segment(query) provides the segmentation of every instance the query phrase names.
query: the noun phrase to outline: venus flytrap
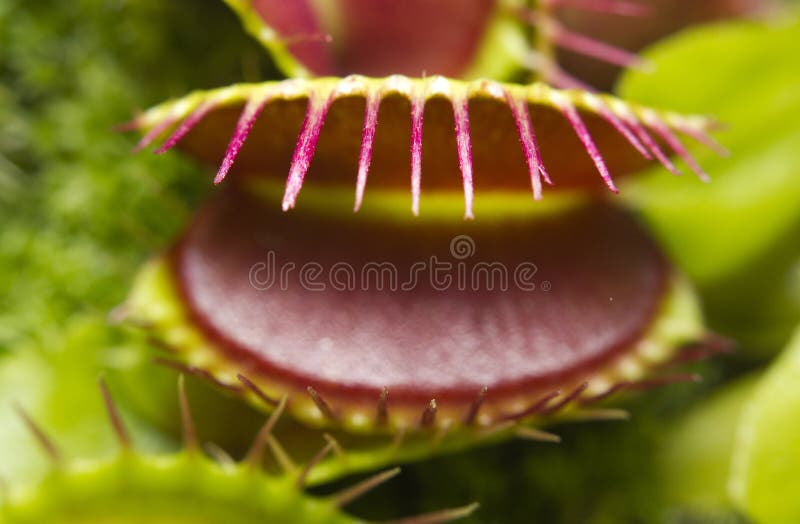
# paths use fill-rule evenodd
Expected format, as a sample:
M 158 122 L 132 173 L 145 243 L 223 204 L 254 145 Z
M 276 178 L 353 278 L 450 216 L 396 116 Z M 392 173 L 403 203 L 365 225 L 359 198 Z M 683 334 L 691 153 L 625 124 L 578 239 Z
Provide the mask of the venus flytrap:
M 776 314 L 791 320 L 791 310 L 771 294 L 791 294 L 783 279 L 793 262 L 796 185 L 790 175 L 795 163 L 791 67 L 783 65 L 794 46 L 791 29 L 743 27 L 687 35 L 674 57 L 668 48 L 643 58 L 606 45 L 597 38 L 613 25 L 597 22 L 593 38 L 575 31 L 587 15 L 670 25 L 656 10 L 665 3 L 593 0 L 405 2 L 406 11 L 391 12 L 394 2 L 346 0 L 284 2 L 229 0 L 251 34 L 264 45 L 288 79 L 259 82 L 248 65 L 248 83 L 197 92 L 139 114 L 131 124 L 142 133 L 139 149 L 180 150 L 216 168 L 217 187 L 171 246 L 147 262 L 125 303 L 111 317 L 136 327 L 137 337 L 81 338 L 68 352 L 51 343 L 63 330 L 36 331 L 53 351 L 12 356 L 0 363 L 5 398 L 15 398 L 18 409 L 0 405 L 4 450 L 0 466 L 12 494 L 4 509 L 12 522 L 261 521 L 351 522 L 339 505 L 395 473 L 391 468 L 331 500 L 297 489 L 364 472 L 518 438 L 540 442 L 528 455 L 514 442 L 488 453 L 505 454 L 502 471 L 458 470 L 465 457 L 434 461 L 454 465 L 415 484 L 423 492 L 451 477 L 469 477 L 452 490 L 497 483 L 503 508 L 511 482 L 533 483 L 514 515 L 484 510 L 491 520 L 513 518 L 576 521 L 622 516 L 633 505 L 646 521 L 662 508 L 648 491 L 663 489 L 686 516 L 730 515 L 731 505 L 724 492 L 731 440 L 710 435 L 709 425 L 747 427 L 737 451 L 734 497 L 741 511 L 762 519 L 791 522 L 793 508 L 777 499 L 774 485 L 792 488 L 777 466 L 792 465 L 788 375 L 765 381 L 745 424 L 734 419 L 744 392 L 731 403 L 711 401 L 674 428 L 662 418 L 660 396 L 647 396 L 631 410 L 657 418 L 664 445 L 666 488 L 649 477 L 649 441 L 641 424 L 605 439 L 595 423 L 581 440 L 560 422 L 626 418 L 618 395 L 698 378 L 679 364 L 728 349 L 704 327 L 692 284 L 699 284 L 718 328 L 752 325 L 752 288 L 765 298 L 770 341 L 784 338 L 772 329 Z M 54 118 L 65 151 L 93 151 L 48 178 L 58 181 L 52 222 L 59 222 L 59 240 L 73 247 L 83 238 L 63 231 L 106 229 L 120 243 L 154 228 L 151 250 L 161 249 L 170 227 L 149 204 L 124 208 L 101 188 L 118 171 L 99 161 L 90 184 L 73 167 L 106 155 L 78 136 L 67 111 Z M 99 395 L 88 395 L 99 367 L 104 367 L 127 427 L 134 412 L 169 434 L 183 424 L 187 449 L 162 457 L 150 452 L 176 449 L 170 437 L 147 430 L 147 443 L 115 424 L 126 451 L 104 460 L 113 431 L 98 431 Z M 561 60 L 572 49 L 604 66 L 660 67 L 657 76 L 628 76 L 619 96 L 600 94 L 583 85 L 597 83 Z M 322 267 L 306 280 L 251 280 L 272 254 L 281 268 Z M 16 292 L 47 303 L 82 272 L 48 273 L 40 292 Z M 174 403 L 172 368 L 190 375 L 204 393 Z M 92 98 L 92 85 L 130 85 L 80 73 L 85 100 L 130 101 L 106 90 Z M 420 264 L 452 267 L 452 286 L 430 278 L 392 280 L 413 275 Z M 131 348 L 143 333 L 164 348 L 158 369 Z M 28 223 L 2 240 L 53 246 Z M 157 185 L 177 156 L 155 170 L 140 157 L 128 163 Z M 59 464 L 51 475 L 28 451 L 36 439 Z M 110 211 L 86 225 L 75 219 L 82 200 Z M 718 126 L 709 116 L 685 116 L 673 110 L 712 113 L 728 126 L 722 140 L 733 156 L 711 138 Z M 83 274 L 104 266 L 103 247 L 84 253 Z M 205 458 L 193 437 L 218 439 L 240 464 L 213 445 Z M 716 177 L 714 185 L 666 176 L 688 170 L 706 180 L 704 167 Z M 169 184 L 159 195 L 183 201 L 188 183 Z M 574 492 L 590 492 L 594 507 L 572 511 Z M 561 438 L 571 442 L 560 460 L 543 447 Z M 643 210 L 662 247 L 625 207 Z M 468 507 L 411 521 L 432 522 L 469 513 Z M 630 478 L 638 487 L 611 497 L 599 483 L 617 488 Z M 733 302 L 744 317 L 721 316 L 715 307 Z M 705 2 L 696 9 L 732 8 L 734 2 Z M 635 174 L 652 167 L 660 172 L 646 182 Z M 680 405 L 680 388 L 662 393 Z M 79 411 L 58 392 L 75 393 Z M 392 516 L 385 502 L 372 516 Z M 686 79 L 702 76 L 703 90 Z M 699 485 L 684 481 L 689 468 Z M 729 224 L 733 235 L 716 235 Z M 531 270 L 517 280 L 516 268 Z
M 173 351 L 174 366 L 200 375 L 270 412 L 287 395 L 287 412 L 303 424 L 355 436 L 353 451 L 332 472 L 364 469 L 518 435 L 548 441 L 558 438 L 535 427 L 559 419 L 618 416 L 591 406 L 618 392 L 697 378 L 668 369 L 701 346 L 717 347 L 702 325 L 692 290 L 631 217 L 596 195 L 597 177 L 612 192 L 618 192 L 613 176 L 629 175 L 656 161 L 677 173 L 668 155 L 675 152 L 701 179 L 707 177 L 677 136 L 682 134 L 711 146 L 712 120 L 638 106 L 613 97 L 580 90 L 558 90 L 540 82 L 521 84 L 495 79 L 460 80 L 475 71 L 469 64 L 489 43 L 474 38 L 504 18 L 552 60 L 552 46 L 581 42 L 593 50 L 606 49 L 558 30 L 549 16 L 559 6 L 485 2 L 421 4 L 413 19 L 388 16 L 373 3 L 333 2 L 320 11 L 303 1 L 278 10 L 272 2 L 231 1 L 247 30 L 263 44 L 290 79 L 198 92 L 140 114 L 129 125 L 143 133 L 138 150 L 160 142 L 157 153 L 176 147 L 208 163 L 221 161 L 214 182 L 228 187 L 216 194 L 169 252 L 147 265 L 122 311 L 129 322 L 143 328 Z M 521 262 L 535 264 L 544 283 L 536 294 L 504 289 L 439 289 L 428 282 L 400 291 L 382 289 L 257 289 L 246 275 L 272 248 L 292 265 L 330 267 L 386 262 L 403 274 L 466 233 L 485 257 L 470 262 L 518 267 Z M 433 32 L 400 48 L 388 43 L 417 19 L 432 23 L 452 19 L 446 36 Z M 474 219 L 483 196 L 495 202 L 478 222 L 461 222 L 453 212 L 455 188 L 463 194 L 463 218 Z M 531 202 L 519 216 L 508 212 L 521 195 L 541 200 L 546 188 L 554 204 Z M 409 187 L 411 218 L 397 212 L 405 187 Z M 429 211 L 422 191 L 444 202 Z M 552 82 L 553 63 L 536 72 Z M 508 59 L 508 49 L 491 47 L 498 60 Z M 437 62 L 442 53 L 454 58 L 455 45 L 462 60 Z M 339 196 L 350 186 L 350 205 Z M 275 194 L 282 177 L 286 182 L 281 196 Z M 392 74 L 378 78 L 348 73 Z M 316 19 L 336 11 L 347 16 Z

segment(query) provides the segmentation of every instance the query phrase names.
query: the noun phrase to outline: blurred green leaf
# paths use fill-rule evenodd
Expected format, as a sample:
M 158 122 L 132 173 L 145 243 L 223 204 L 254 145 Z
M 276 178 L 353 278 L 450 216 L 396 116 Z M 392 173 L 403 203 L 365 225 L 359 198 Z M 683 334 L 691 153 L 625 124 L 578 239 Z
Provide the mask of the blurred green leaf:
M 97 382 L 102 370 L 127 366 L 126 357 L 132 350 L 106 324 L 103 318 L 83 316 L 74 318 L 46 347 L 27 345 L 0 357 L 0 478 L 13 490 L 41 477 L 53 466 L 40 446 L 15 409 L 15 404 L 20 407 L 42 428 L 67 459 L 108 457 L 120 448 L 109 423 Z M 174 442 L 144 424 L 129 413 L 123 412 L 125 423 L 132 432 L 139 450 L 159 450 L 175 448 Z
M 800 347 L 800 330 L 798 330 L 789 346 L 767 372 L 744 411 L 738 430 L 730 486 L 731 495 L 742 508 L 759 523 L 772 524 L 791 524 L 800 522 L 800 448 Z
M 166 245 L 189 216 L 189 212 L 211 182 L 201 176 L 205 171 L 177 155 L 156 157 L 145 152 L 135 155 L 130 152 L 138 137 L 114 132 L 112 127 L 131 118 L 137 109 L 201 86 L 220 86 L 247 78 L 256 79 L 269 70 L 257 46 L 243 34 L 234 15 L 218 0 L 118 0 L 79 0 L 68 2 L 53 0 L 0 0 L 0 223 L 0 351 L 55 335 L 71 315 L 88 312 L 103 314 L 123 299 L 131 276 L 146 257 Z
M 744 407 L 755 391 L 761 375 L 755 374 L 735 381 L 723 387 L 672 424 L 664 436 L 658 455 L 658 471 L 665 501 L 672 507 L 671 513 L 707 519 L 732 513 L 732 506 L 727 490 L 736 431 Z
M 657 74 L 629 73 L 621 84 L 621 96 L 643 103 L 690 113 L 707 113 L 717 117 L 727 128 L 717 136 L 732 153 L 729 158 L 719 158 L 706 151 L 698 151 L 700 162 L 714 178 L 709 185 L 690 178 L 674 178 L 662 170 L 630 182 L 622 193 L 640 210 L 671 255 L 705 293 L 713 322 L 724 330 L 759 345 L 779 346 L 800 314 L 800 288 L 791 282 L 800 258 L 800 62 L 800 24 L 794 16 L 769 23 L 739 22 L 700 28 L 679 35 L 645 53 L 657 66 Z M 755 309 L 782 310 L 777 319 L 762 318 L 761 324 L 740 321 Z M 783 337 L 768 337 L 763 333 L 771 329 L 782 329 Z

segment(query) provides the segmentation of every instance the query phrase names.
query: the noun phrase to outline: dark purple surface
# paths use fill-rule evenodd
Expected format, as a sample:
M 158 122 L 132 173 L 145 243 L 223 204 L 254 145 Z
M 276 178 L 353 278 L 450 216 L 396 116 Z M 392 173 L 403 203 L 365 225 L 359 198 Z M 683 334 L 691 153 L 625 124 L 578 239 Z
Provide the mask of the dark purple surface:
M 385 385 L 394 397 L 468 399 L 485 385 L 494 395 L 554 387 L 579 380 L 623 351 L 645 331 L 663 297 L 668 271 L 665 261 L 638 225 L 627 215 L 602 203 L 537 221 L 511 221 L 490 226 L 467 222 L 446 227 L 409 221 L 401 225 L 374 225 L 360 216 L 335 220 L 277 211 L 272 203 L 266 205 L 230 189 L 207 204 L 172 255 L 184 298 L 200 327 L 246 369 L 256 369 L 266 377 L 351 397 L 376 398 Z M 427 278 L 410 291 L 377 291 L 374 279 L 366 282 L 368 290 L 310 291 L 302 288 L 297 273 L 305 262 L 318 262 L 325 270 L 317 280 L 329 284 L 328 270 L 336 263 L 348 262 L 359 275 L 366 262 L 393 262 L 403 283 L 415 262 L 428 261 L 432 255 L 454 264 L 450 274 L 456 277 L 459 260 L 451 256 L 450 241 L 454 236 L 467 234 L 474 240 L 475 255 L 461 260 L 469 277 L 476 262 L 500 262 L 508 268 L 509 290 L 489 290 L 482 279 L 478 291 L 459 290 L 455 280 L 447 291 L 434 290 Z M 254 264 L 267 261 L 270 250 L 275 252 L 276 272 L 288 262 L 296 263 L 284 291 L 277 280 L 269 291 L 253 288 L 249 275 Z M 536 264 L 535 291 L 523 291 L 514 284 L 513 270 L 521 261 Z M 263 282 L 267 277 L 263 269 L 257 276 Z

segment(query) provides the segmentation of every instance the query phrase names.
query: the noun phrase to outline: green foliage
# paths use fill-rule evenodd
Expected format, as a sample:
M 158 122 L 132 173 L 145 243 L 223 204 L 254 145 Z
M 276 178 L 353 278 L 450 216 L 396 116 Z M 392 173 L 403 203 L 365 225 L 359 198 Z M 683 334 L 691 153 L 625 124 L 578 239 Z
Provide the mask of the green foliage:
M 726 127 L 718 136 L 732 154 L 727 158 L 718 158 L 698 148 L 700 162 L 714 178 L 708 185 L 695 180 L 676 179 L 662 172 L 632 182 L 621 191 L 643 214 L 673 257 L 704 293 L 713 327 L 736 336 L 752 349 L 772 353 L 781 347 L 800 314 L 800 205 L 800 92 L 797 88 L 800 22 L 795 17 L 788 21 L 765 23 L 730 23 L 693 30 L 660 44 L 646 54 L 657 64 L 657 74 L 630 73 L 622 80 L 621 95 L 638 102 L 689 112 L 704 112 L 715 116 Z
M 3 113 L 3 132 L 0 136 L 0 291 L 0 349 L 34 338 L 46 344 L 60 333 L 60 323 L 74 313 L 90 311 L 101 315 L 122 300 L 130 274 L 150 252 L 163 246 L 184 222 L 191 207 L 209 184 L 197 179 L 197 169 L 180 157 L 154 158 L 149 154 L 131 155 L 134 137 L 112 132 L 112 127 L 131 118 L 133 109 L 200 85 L 215 85 L 241 79 L 248 69 L 257 77 L 259 51 L 241 35 L 235 18 L 214 0 L 170 2 L 135 0 L 119 2 L 84 0 L 73 2 L 0 0 L 0 78 L 0 109 Z M 213 27 L 218 38 L 212 41 L 196 27 Z M 198 54 L 206 67 L 196 68 Z
M 657 465 L 664 498 L 674 514 L 694 517 L 699 520 L 728 515 L 734 512 L 727 490 L 731 467 L 731 460 L 735 447 L 735 435 L 746 402 L 751 398 L 759 383 L 760 373 L 739 379 L 715 392 L 688 412 L 669 428 L 657 453 Z
M 131 368 L 130 356 L 135 354 L 136 348 L 118 334 L 112 334 L 102 320 L 89 316 L 76 316 L 61 330 L 58 340 L 46 349 L 33 345 L 24 345 L 0 359 L 0 471 L 0 478 L 13 480 L 12 489 L 39 479 L 53 467 L 16 411 L 17 405 L 33 418 L 53 440 L 66 459 L 85 458 L 103 458 L 117 452 L 118 444 L 110 428 L 97 383 L 100 373 L 107 369 Z M 130 413 L 126 413 L 126 423 L 132 430 L 137 443 L 144 449 L 159 450 L 174 447 L 173 441 L 145 425 Z
M 729 486 L 732 496 L 741 508 L 758 522 L 774 524 L 788 524 L 800 521 L 800 499 L 796 496 L 800 489 L 800 420 L 796 417 L 800 410 L 800 330 L 798 330 L 789 346 L 780 357 L 770 368 L 759 384 L 744 412 L 738 428 L 733 460 L 733 468 Z

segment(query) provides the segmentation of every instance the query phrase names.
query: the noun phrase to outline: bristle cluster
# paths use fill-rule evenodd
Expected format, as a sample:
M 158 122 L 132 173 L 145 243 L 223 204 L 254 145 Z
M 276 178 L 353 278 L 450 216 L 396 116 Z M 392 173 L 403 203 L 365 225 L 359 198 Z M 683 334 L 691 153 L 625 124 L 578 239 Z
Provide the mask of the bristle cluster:
M 330 435 L 324 434 L 325 445 L 299 468 L 272 433 L 284 411 L 288 398 L 284 396 L 255 437 L 249 451 L 241 464 L 257 472 L 261 471 L 264 451 L 267 446 L 276 456 L 276 460 L 282 467 L 284 475 L 292 475 L 298 491 L 305 487 L 310 474 L 327 456 L 333 453 L 341 460 L 347 460 L 345 453 L 338 441 Z M 394 477 L 400 472 L 400 468 L 396 467 L 378 473 L 328 496 L 317 503 L 330 505 L 334 508 L 341 508 L 350 504 L 372 490 Z M 20 406 L 15 404 L 15 408 L 22 421 L 56 467 L 66 473 L 68 469 L 62 452 L 50 435 Z M 100 378 L 99 386 L 112 429 L 124 453 L 134 453 L 130 434 L 123 421 L 119 407 L 113 398 L 104 380 Z M 185 390 L 184 375 L 178 375 L 178 400 L 185 444 L 187 452 L 194 455 L 200 451 L 189 401 Z M 458 508 L 452 508 L 392 521 L 419 524 L 442 524 L 470 516 L 479 506 L 474 503 Z M 221 448 L 212 445 L 209 455 L 223 467 L 236 468 L 236 462 Z M 247 387 L 259 389 L 250 382 Z
M 228 174 L 259 116 L 267 104 L 277 100 L 308 99 L 307 110 L 292 157 L 282 205 L 285 211 L 294 207 L 312 160 L 329 108 L 339 97 L 358 95 L 365 98 L 362 138 L 357 170 L 354 211 L 358 211 L 363 202 L 378 123 L 381 102 L 389 95 L 402 95 L 410 101 L 411 136 L 410 147 L 412 212 L 418 215 L 421 190 L 423 125 L 426 102 L 433 98 L 447 98 L 452 104 L 458 160 L 462 176 L 466 218 L 472 218 L 474 198 L 473 166 L 469 108 L 471 101 L 478 99 L 495 99 L 507 105 L 513 118 L 528 168 L 534 199 L 542 198 L 542 181 L 553 184 L 536 141 L 536 122 L 531 119 L 530 107 L 543 106 L 554 108 L 562 114 L 574 131 L 609 189 L 617 192 L 609 167 L 580 114 L 596 114 L 605 121 L 647 160 L 656 159 L 673 173 L 680 173 L 658 143 L 664 143 L 704 180 L 708 177 L 674 132 L 683 133 L 723 154 L 723 149 L 706 133 L 709 123 L 702 118 L 690 118 L 637 107 L 612 97 L 577 91 L 559 91 L 537 83 L 525 86 L 502 84 L 486 80 L 463 82 L 437 77 L 418 79 L 396 76 L 380 79 L 353 76 L 343 79 L 293 80 L 252 85 L 242 85 L 192 96 L 154 109 L 140 117 L 136 124 L 146 132 L 136 149 L 145 148 L 172 128 L 172 132 L 156 151 L 160 153 L 174 147 L 204 118 L 217 109 L 238 105 L 244 106 L 214 181 L 220 184 Z
M 601 386 L 584 381 L 562 389 L 555 389 L 531 396 L 529 403 L 507 411 L 485 416 L 480 412 L 491 396 L 490 388 L 483 387 L 476 391 L 475 399 L 464 407 L 464 411 L 460 414 L 448 409 L 445 415 L 448 423 L 439 420 L 441 408 L 435 398 L 419 406 L 418 414 L 409 416 L 410 425 L 392 429 L 401 445 L 407 431 L 423 431 L 442 438 L 455 421 L 461 431 L 470 428 L 480 432 L 513 430 L 551 419 L 572 419 L 583 420 L 606 417 L 604 410 L 594 407 L 614 395 L 626 392 L 642 391 L 677 383 L 700 381 L 699 375 L 680 371 L 680 367 L 688 362 L 705 359 L 730 352 L 733 346 L 730 341 L 712 334 L 707 334 L 698 341 L 678 349 L 675 354 L 655 368 L 659 371 L 648 376 L 634 379 L 618 378 Z M 242 387 L 238 393 L 248 392 L 272 413 L 248 454 L 257 458 L 248 462 L 259 462 L 265 444 L 284 457 L 283 463 L 288 464 L 287 471 L 296 471 L 294 464 L 279 444 L 270 442 L 270 432 L 284 411 L 289 401 L 302 402 L 303 398 L 285 395 L 277 402 L 263 390 L 257 377 L 239 373 L 237 377 Z M 307 386 L 306 392 L 321 417 L 332 427 L 341 427 L 346 421 L 347 406 L 337 405 L 312 386 Z M 398 420 L 391 413 L 389 403 L 390 389 L 384 386 L 375 401 L 373 427 L 387 429 L 390 420 Z M 180 371 L 192 373 L 192 368 L 172 360 L 158 359 L 159 363 Z M 189 415 L 184 415 L 184 428 L 193 428 Z M 181 396 L 181 406 L 188 414 L 188 405 Z M 189 429 L 186 436 L 193 436 L 193 430 Z M 234 385 L 227 385 L 228 389 L 233 390 Z
M 590 383 L 585 381 L 564 391 L 560 389 L 553 390 L 537 397 L 528 405 L 514 411 L 503 413 L 495 417 L 488 427 L 499 427 L 509 422 L 526 425 L 534 421 L 561 416 L 567 414 L 580 416 L 591 412 L 591 406 L 606 400 L 613 395 L 627 391 L 642 391 L 676 383 L 700 381 L 700 377 L 692 373 L 669 373 L 674 366 L 694 359 L 707 358 L 718 353 L 707 349 L 703 344 L 704 352 L 699 356 L 694 356 L 699 350 L 688 348 L 678 353 L 665 367 L 665 372 L 651 377 L 637 380 L 621 380 L 608 386 L 602 393 L 596 394 L 589 391 Z M 425 431 L 435 429 L 449 429 L 449 425 L 441 426 L 437 419 L 440 409 L 435 397 L 421 407 L 417 418 L 416 429 Z M 474 401 L 466 407 L 460 422 L 465 427 L 481 428 L 486 421 L 479 422 L 480 411 L 490 393 L 488 387 L 484 387 L 479 390 Z M 342 424 L 342 419 L 337 413 L 341 411 L 336 408 L 310 385 L 306 390 L 322 416 L 335 427 Z M 384 387 L 376 403 L 374 426 L 378 428 L 384 426 L 389 418 L 389 411 L 387 401 L 390 389 Z M 240 380 L 246 382 L 259 398 L 263 393 L 254 381 L 240 375 Z M 283 411 L 284 400 L 275 411 Z

